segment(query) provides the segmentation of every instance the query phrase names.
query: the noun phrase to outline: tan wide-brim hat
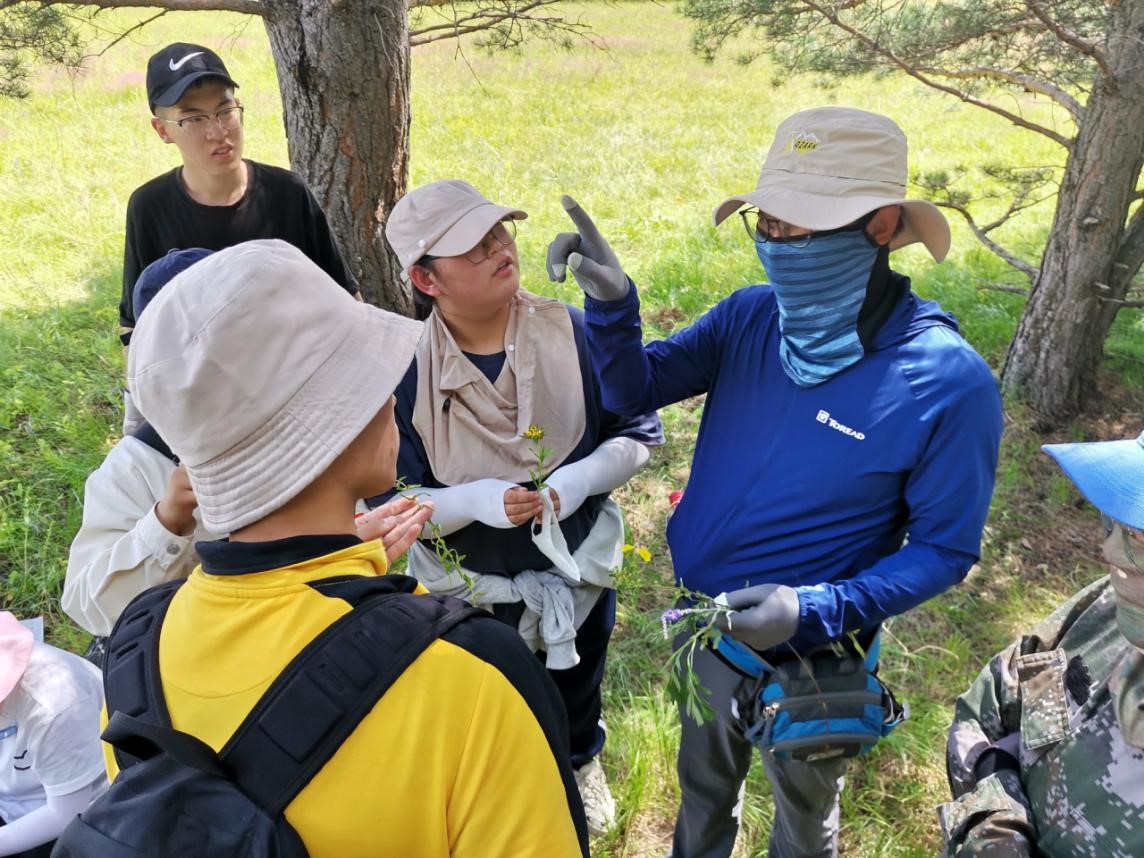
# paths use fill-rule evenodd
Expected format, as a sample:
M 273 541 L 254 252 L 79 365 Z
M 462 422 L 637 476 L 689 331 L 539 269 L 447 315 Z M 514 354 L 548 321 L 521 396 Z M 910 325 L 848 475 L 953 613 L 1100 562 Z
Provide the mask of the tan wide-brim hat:
M 129 385 L 140 411 L 186 466 L 206 528 L 217 533 L 229 533 L 263 518 L 289 501 L 321 475 L 381 410 L 410 366 L 424 324 L 357 301 L 297 248 L 283 241 L 265 240 L 238 244 L 195 263 L 168 283 L 138 320 L 129 354 Z
M 34 645 L 34 633 L 21 623 L 12 613 L 0 611 L 0 702 L 6 699 L 21 679 L 28 665 Z
M 847 107 L 823 107 L 797 112 L 779 125 L 754 191 L 726 199 L 713 213 L 716 226 L 745 205 L 753 206 L 772 217 L 798 227 L 815 231 L 831 230 L 850 224 L 873 210 L 886 206 L 901 205 L 904 225 L 889 243 L 892 250 L 921 241 L 938 263 L 947 255 L 951 240 L 949 224 L 941 210 L 928 201 L 907 198 L 907 144 L 904 132 L 890 119 L 881 115 Z
M 423 256 L 448 257 L 461 255 L 476 246 L 499 221 L 508 219 L 521 220 L 527 218 L 527 213 L 519 209 L 493 204 L 469 183 L 459 180 L 442 180 L 419 187 L 409 192 L 397 202 L 391 211 L 385 227 L 385 237 L 400 261 L 403 275 L 408 276 L 409 269 Z

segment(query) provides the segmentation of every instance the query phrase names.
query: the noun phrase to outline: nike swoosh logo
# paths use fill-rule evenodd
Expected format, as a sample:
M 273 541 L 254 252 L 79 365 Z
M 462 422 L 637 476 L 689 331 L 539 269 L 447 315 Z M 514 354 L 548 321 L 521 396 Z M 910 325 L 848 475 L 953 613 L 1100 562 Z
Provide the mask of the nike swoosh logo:
M 185 56 L 176 63 L 173 59 L 169 61 L 169 67 L 171 71 L 176 71 L 189 60 L 195 57 L 203 54 L 203 52 L 194 52 Z

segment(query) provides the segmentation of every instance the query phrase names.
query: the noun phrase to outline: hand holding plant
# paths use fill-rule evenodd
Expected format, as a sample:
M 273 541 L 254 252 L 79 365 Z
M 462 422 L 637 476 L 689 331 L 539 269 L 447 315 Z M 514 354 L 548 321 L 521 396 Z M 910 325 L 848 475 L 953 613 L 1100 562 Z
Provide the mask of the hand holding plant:
M 474 578 L 464 569 L 462 563 L 466 557 L 450 547 L 442 535 L 440 526 L 429 518 L 426 523 L 432 535 L 430 541 L 433 545 L 436 556 L 442 567 L 450 574 L 456 574 L 465 585 L 469 591 L 468 601 L 473 604 L 477 603 L 479 594 L 476 590 Z M 395 488 L 403 499 L 416 501 L 417 495 L 414 491 L 420 486 L 407 484 L 399 477 L 395 483 Z M 418 502 L 418 507 L 426 506 Z
M 694 669 L 694 659 L 697 648 L 717 646 L 723 633 L 716 623 L 732 612 L 730 608 L 705 595 L 687 590 L 680 584 L 676 589 L 677 605 L 690 603 L 691 607 L 676 607 L 664 611 L 661 616 L 664 639 L 670 640 L 673 636 L 672 627 L 679 626 L 688 634 L 673 651 L 668 661 L 667 695 L 698 725 L 715 718 L 709 702 L 709 691 L 702 686 Z

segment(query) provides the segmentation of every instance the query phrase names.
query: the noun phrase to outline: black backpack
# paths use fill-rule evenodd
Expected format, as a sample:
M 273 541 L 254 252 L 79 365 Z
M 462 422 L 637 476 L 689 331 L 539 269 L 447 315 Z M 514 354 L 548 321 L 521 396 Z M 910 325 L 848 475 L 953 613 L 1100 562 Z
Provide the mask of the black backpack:
M 162 694 L 158 668 L 159 631 L 168 606 L 181 581 L 155 587 L 134 599 L 112 632 L 104 673 L 105 691 L 110 719 L 102 738 L 114 746 L 121 772 L 108 790 L 64 830 L 51 854 L 55 858 L 223 858 L 299 858 L 308 854 L 300 838 L 283 816 L 283 810 L 317 773 L 391 685 L 431 642 L 468 617 L 490 615 L 454 598 L 412 594 L 414 579 L 392 574 L 377 578 L 334 578 L 320 584 L 342 586 L 338 593 L 355 608 L 325 629 L 295 657 L 271 685 L 218 754 L 199 739 L 173 729 Z

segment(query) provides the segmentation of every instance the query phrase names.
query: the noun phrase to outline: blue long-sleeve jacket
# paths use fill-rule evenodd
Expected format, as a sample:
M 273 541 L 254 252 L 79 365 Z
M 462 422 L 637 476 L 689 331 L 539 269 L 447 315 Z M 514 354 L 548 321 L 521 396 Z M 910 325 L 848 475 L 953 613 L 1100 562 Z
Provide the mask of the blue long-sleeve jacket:
M 643 346 L 636 289 L 617 302 L 585 301 L 588 340 L 606 408 L 620 414 L 639 414 L 699 394 L 707 394 L 685 495 L 666 532 L 677 576 L 687 588 L 712 595 L 764 582 L 795 586 L 800 602 L 800 628 L 790 643 L 800 649 L 855 631 L 865 631 L 960 582 L 976 560 L 993 487 L 1002 422 L 1000 397 L 989 367 L 959 335 L 955 320 L 935 303 L 919 299 L 907 290 L 861 360 L 821 385 L 805 388 L 794 385 L 780 365 L 778 312 L 771 287 L 754 285 L 732 294 L 687 328 L 666 339 Z

